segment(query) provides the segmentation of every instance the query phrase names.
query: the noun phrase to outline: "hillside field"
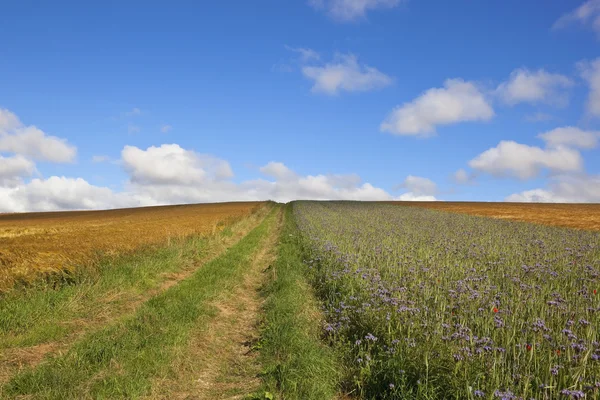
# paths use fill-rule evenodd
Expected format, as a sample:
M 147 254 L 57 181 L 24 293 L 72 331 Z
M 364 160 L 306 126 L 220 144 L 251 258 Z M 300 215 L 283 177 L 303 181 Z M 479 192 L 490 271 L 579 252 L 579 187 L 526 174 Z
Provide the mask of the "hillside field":
M 232 203 L 91 212 L 12 214 L 0 216 L 4 256 L 3 283 L 14 282 L 17 271 L 24 267 L 27 284 L 7 286 L 0 298 L 0 398 L 47 399 L 117 398 L 148 399 L 413 399 L 579 399 L 600 397 L 600 241 L 598 205 L 554 205 L 324 201 L 297 201 L 284 205 L 276 203 Z M 66 259 L 73 267 L 60 270 Z

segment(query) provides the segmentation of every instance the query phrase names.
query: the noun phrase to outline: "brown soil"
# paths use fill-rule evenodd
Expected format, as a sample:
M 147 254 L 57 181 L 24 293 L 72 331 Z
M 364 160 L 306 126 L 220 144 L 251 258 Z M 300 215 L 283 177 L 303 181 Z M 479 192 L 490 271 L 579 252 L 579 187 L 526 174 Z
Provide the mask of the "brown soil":
M 514 203 L 500 202 L 496 203 L 478 202 L 415 202 L 399 201 L 389 203 L 404 206 L 410 206 L 427 208 L 445 211 L 483 216 L 495 218 L 507 219 L 572 228 L 589 230 L 600 231 L 600 204 L 558 204 L 536 203 Z
M 193 335 L 189 347 L 183 350 L 172 366 L 173 375 L 161 380 L 155 381 L 150 399 L 240 399 L 258 389 L 261 381 L 258 376 L 260 368 L 252 347 L 259 337 L 258 327 L 259 317 L 262 306 L 262 301 L 259 291 L 268 276 L 267 270 L 275 258 L 276 243 L 279 236 L 283 220 L 283 214 L 280 210 L 277 226 L 273 226 L 260 248 L 254 256 L 253 262 L 238 287 L 212 304 L 216 314 L 211 320 L 206 328 L 199 330 Z

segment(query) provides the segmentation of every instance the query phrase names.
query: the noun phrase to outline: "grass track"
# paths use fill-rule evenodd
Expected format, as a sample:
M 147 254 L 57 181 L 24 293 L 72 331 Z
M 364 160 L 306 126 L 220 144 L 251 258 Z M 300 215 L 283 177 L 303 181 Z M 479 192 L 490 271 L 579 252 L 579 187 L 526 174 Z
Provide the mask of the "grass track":
M 175 348 L 187 345 L 189 333 L 197 324 L 206 323 L 215 313 L 214 307 L 208 307 L 208 302 L 224 290 L 229 290 L 247 267 L 271 224 L 275 221 L 276 210 L 273 210 L 263 222 L 224 254 L 208 263 L 190 277 L 144 303 L 134 315 L 96 332 L 87 335 L 72 346 L 66 354 L 52 359 L 36 368 L 22 372 L 9 381 L 2 389 L 1 395 L 11 398 L 22 394 L 43 399 L 96 398 L 136 398 L 149 392 L 151 378 L 166 373 Z
M 192 237 L 174 242 L 167 246 L 156 249 L 149 249 L 107 260 L 95 268 L 82 269 L 73 278 L 73 282 L 54 289 L 36 287 L 13 291 L 2 296 L 0 303 L 0 349 L 33 346 L 62 338 L 73 331 L 90 325 L 91 321 L 104 322 L 123 312 L 123 308 L 132 308 L 130 303 L 136 302 L 180 277 L 194 270 L 232 245 L 260 222 L 268 212 L 267 207 L 254 214 L 240 220 L 227 227 L 219 234 L 207 237 Z
M 289 400 L 325 400 L 337 397 L 340 373 L 336 356 L 333 350 L 321 342 L 322 320 L 318 302 L 306 277 L 306 268 L 303 261 L 297 228 L 292 213 L 293 202 L 285 207 L 285 220 L 273 272 L 274 278 L 265 289 L 265 293 L 268 297 L 265 306 L 265 326 L 262 335 L 260 360 L 265 370 L 264 385 L 260 398 L 265 392 L 276 393 L 279 397 Z

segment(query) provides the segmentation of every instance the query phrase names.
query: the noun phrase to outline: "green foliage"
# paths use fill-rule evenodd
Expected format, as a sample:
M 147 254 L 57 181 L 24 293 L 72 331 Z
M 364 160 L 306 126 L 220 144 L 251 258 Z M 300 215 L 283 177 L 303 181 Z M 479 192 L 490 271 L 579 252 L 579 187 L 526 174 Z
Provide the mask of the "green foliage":
M 394 205 L 347 202 L 296 202 L 294 209 L 312 282 L 325 307 L 326 331 L 332 345 L 342 353 L 349 372 L 345 380 L 363 399 L 474 399 L 478 398 L 535 399 L 598 397 L 600 382 L 600 233 L 483 218 Z
M 231 290 L 252 261 L 252 256 L 275 219 L 275 208 L 266 220 L 225 253 L 205 265 L 188 278 L 146 302 L 131 316 L 117 321 L 101 330 L 88 334 L 72 346 L 66 354 L 52 359 L 34 369 L 26 370 L 12 378 L 3 388 L 2 394 L 8 399 L 23 395 L 30 395 L 35 398 L 50 399 L 107 398 L 137 398 L 149 392 L 151 378 L 167 374 L 176 349 L 186 345 L 191 330 L 207 322 L 215 313 L 215 308 L 206 305 L 223 291 Z
M 291 205 L 286 206 L 284 227 L 278 247 L 278 257 L 272 268 L 273 279 L 265 289 L 266 300 L 265 311 L 265 324 L 262 334 L 260 359 L 264 367 L 265 398 L 272 399 L 272 393 L 279 394 L 283 399 L 296 400 L 324 400 L 334 398 L 338 390 L 339 375 L 337 359 L 333 351 L 321 342 L 322 318 L 320 314 L 319 304 L 305 276 L 306 268 L 302 261 L 302 250 L 299 245 L 299 238 L 295 223 L 291 213 Z

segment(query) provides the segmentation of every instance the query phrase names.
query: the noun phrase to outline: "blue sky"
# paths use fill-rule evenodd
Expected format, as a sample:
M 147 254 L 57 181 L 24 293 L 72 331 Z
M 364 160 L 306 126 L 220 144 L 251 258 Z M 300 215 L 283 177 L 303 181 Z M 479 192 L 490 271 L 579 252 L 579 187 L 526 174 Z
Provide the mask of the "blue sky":
M 172 203 L 258 199 L 363 199 L 600 202 L 600 153 L 598 146 L 600 123 L 600 0 L 576 1 L 514 1 L 494 2 L 406 0 L 281 0 L 232 1 L 213 2 L 64 2 L 5 2 L 0 15 L 0 144 L 0 211 L 100 208 Z

